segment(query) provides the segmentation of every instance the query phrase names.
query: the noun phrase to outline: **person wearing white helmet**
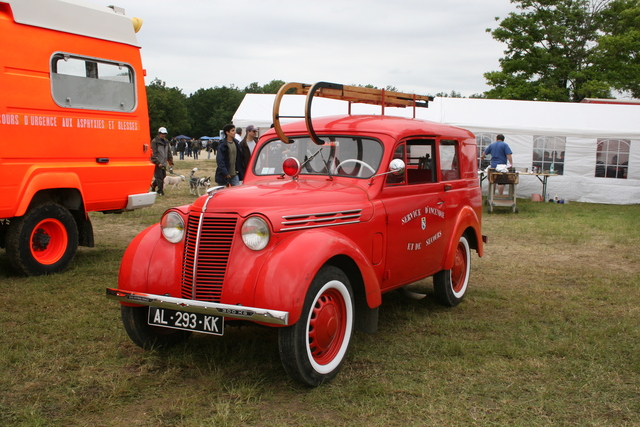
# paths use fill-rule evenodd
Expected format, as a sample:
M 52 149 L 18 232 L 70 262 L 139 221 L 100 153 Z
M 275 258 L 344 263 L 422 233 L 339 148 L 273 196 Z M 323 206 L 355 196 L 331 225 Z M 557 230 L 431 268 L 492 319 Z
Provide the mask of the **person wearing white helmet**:
M 155 165 L 154 174 L 154 181 L 152 185 L 152 191 L 157 191 L 157 195 L 164 195 L 164 179 L 166 176 L 166 172 L 167 164 L 173 167 L 173 158 L 169 142 L 166 138 L 167 134 L 167 129 L 161 126 L 158 130 L 158 136 L 151 141 L 151 162 Z

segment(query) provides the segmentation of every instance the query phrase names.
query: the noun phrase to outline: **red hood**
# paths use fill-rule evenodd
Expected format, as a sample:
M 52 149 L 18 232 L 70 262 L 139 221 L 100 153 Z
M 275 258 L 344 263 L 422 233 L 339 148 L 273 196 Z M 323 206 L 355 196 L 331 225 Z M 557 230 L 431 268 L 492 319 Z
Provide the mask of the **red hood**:
M 356 220 L 360 222 L 368 221 L 373 214 L 373 206 L 365 190 L 361 187 L 335 179 L 333 181 L 325 179 L 301 179 L 294 181 L 290 177 L 278 180 L 261 181 L 230 188 L 219 190 L 207 205 L 207 213 L 222 213 L 237 214 L 243 218 L 253 214 L 262 214 L 270 220 L 275 231 L 290 229 L 304 225 L 305 216 L 309 216 L 307 226 L 332 225 Z M 200 211 L 207 197 L 203 196 L 194 202 L 191 209 Z

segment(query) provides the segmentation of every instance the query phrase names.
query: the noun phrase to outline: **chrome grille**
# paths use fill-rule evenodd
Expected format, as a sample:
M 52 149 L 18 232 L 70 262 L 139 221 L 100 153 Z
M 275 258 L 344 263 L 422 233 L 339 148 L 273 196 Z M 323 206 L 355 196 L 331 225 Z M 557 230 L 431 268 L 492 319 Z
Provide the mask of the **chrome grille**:
M 185 247 L 182 270 L 182 298 L 213 302 L 220 302 L 225 274 L 238 218 L 229 216 L 225 217 L 204 216 L 199 242 L 199 248 L 195 248 L 198 235 L 199 214 L 191 214 L 188 219 L 185 241 Z M 194 276 L 195 254 L 197 253 L 197 270 Z

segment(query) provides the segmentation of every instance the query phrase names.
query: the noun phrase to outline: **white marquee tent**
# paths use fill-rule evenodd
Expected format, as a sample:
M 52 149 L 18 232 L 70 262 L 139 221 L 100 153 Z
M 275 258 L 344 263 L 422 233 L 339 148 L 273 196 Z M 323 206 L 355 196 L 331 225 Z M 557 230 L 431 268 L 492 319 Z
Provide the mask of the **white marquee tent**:
M 494 140 L 496 134 L 503 133 L 513 152 L 514 166 L 519 170 L 541 164 L 547 170 L 551 161 L 561 174 L 548 179 L 548 196 L 574 201 L 615 204 L 640 204 L 640 105 L 626 104 L 567 103 L 456 98 L 436 98 L 427 109 L 417 108 L 417 118 L 448 124 L 468 129 L 476 135 L 479 145 L 484 146 Z M 234 116 L 233 123 L 241 128 L 252 124 L 264 132 L 271 126 L 274 94 L 247 94 Z M 348 113 L 348 102 L 316 97 L 313 106 L 313 117 Z M 280 109 L 280 115 L 303 115 L 305 96 L 285 94 Z M 542 193 L 542 185 L 534 175 L 522 175 L 517 189 L 519 198 Z M 380 114 L 380 106 L 352 104 L 351 114 Z M 387 108 L 384 114 L 410 117 L 414 114 L 412 109 Z M 296 119 L 282 119 L 284 123 Z

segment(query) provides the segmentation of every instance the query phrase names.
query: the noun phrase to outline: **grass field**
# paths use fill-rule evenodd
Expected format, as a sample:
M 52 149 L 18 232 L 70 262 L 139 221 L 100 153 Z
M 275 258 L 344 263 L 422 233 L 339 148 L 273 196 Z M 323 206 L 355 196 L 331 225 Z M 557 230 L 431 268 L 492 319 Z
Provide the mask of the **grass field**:
M 120 321 L 118 304 L 105 298 L 105 287 L 116 286 L 119 263 L 129 241 L 145 227 L 156 222 L 165 208 L 193 201 L 187 185 L 178 190 L 171 190 L 151 208 L 119 215 L 90 214 L 95 228 L 96 248 L 81 248 L 67 272 L 53 276 L 24 278 L 10 274 L 4 251 L 0 251 L 0 420 L 1 426 L 397 426 L 639 426 L 640 418 L 640 205 L 618 206 L 573 203 L 562 205 L 518 200 L 519 214 L 497 208 L 495 213 L 483 216 L 483 233 L 489 236 L 484 258 L 473 257 L 472 276 L 467 296 L 461 305 L 450 310 L 437 305 L 431 295 L 420 301 L 410 300 L 395 292 L 384 297 L 377 334 L 356 333 L 345 367 L 334 381 L 313 390 L 293 383 L 279 364 L 276 330 L 254 327 L 228 328 L 224 337 L 194 335 L 187 344 L 169 351 L 143 351 L 128 339 Z M 194 165 L 200 169 L 198 176 L 213 176 L 214 160 L 176 161 L 176 172 L 187 175 Z

